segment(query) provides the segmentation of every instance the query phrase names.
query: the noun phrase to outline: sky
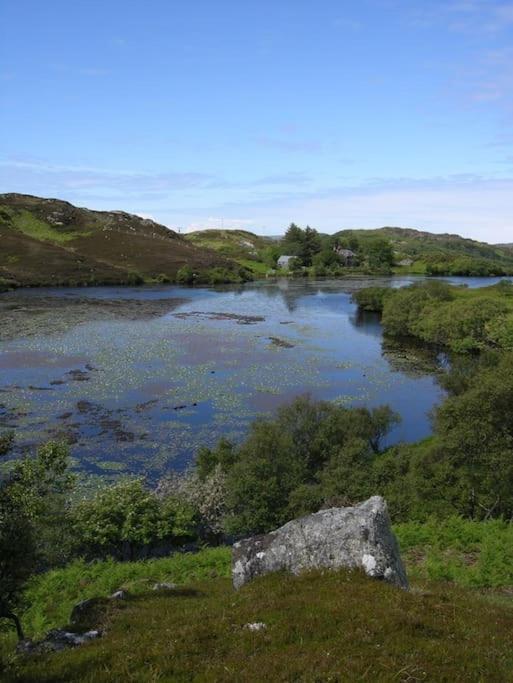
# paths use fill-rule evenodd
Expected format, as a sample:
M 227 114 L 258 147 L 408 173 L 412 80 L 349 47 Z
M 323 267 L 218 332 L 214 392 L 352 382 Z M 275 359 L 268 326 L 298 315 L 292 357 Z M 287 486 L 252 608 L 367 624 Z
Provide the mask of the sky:
M 264 234 L 281 234 L 291 221 L 329 233 L 343 228 L 397 226 L 460 234 L 489 242 L 513 242 L 513 0 L 130 0 L 0 0 L 0 192 L 19 192 L 63 199 L 84 207 L 134 212 L 183 231 L 212 227 L 241 228 Z

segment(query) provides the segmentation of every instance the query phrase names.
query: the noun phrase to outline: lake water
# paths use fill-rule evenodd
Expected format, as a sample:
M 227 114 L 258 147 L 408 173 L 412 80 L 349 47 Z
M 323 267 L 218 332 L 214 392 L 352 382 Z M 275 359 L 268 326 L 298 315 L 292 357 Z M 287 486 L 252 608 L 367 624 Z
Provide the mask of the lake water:
M 158 287 L 18 290 L 0 296 L 2 323 L 0 347 L 0 428 L 16 428 L 18 449 L 53 438 L 67 438 L 76 466 L 92 474 L 145 473 L 154 479 L 170 468 L 184 469 L 200 445 L 212 445 L 222 436 L 239 441 L 256 415 L 272 413 L 277 407 L 304 393 L 348 405 L 376 406 L 387 402 L 403 419 L 390 435 L 389 442 L 416 440 L 430 434 L 429 412 L 444 397 L 433 372 L 437 359 L 405 349 L 383 349 L 381 325 L 375 315 L 359 316 L 350 294 L 359 287 L 383 283 L 397 288 L 416 280 L 406 277 L 382 280 L 310 281 L 287 280 L 214 288 Z M 474 287 L 493 283 L 491 279 L 452 278 Z

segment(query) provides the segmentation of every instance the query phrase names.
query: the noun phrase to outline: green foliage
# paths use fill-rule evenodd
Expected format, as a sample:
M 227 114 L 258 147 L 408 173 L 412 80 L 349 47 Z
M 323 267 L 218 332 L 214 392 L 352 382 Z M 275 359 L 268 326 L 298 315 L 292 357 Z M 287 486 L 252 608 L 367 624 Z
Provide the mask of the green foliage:
M 382 321 L 385 333 L 395 336 L 405 336 L 414 335 L 413 327 L 418 321 L 425 308 L 431 303 L 438 305 L 442 302 L 452 301 L 454 288 L 445 283 L 437 281 L 429 281 L 392 291 L 384 300 Z
M 417 578 L 437 581 L 446 580 L 465 586 L 477 588 L 500 588 L 513 586 L 513 524 L 499 519 L 480 522 L 452 516 L 444 520 L 433 518 L 424 523 L 408 522 L 396 525 L 394 529 L 398 537 L 409 575 Z
M 391 243 L 385 239 L 376 237 L 363 241 L 360 248 L 362 252 L 363 256 L 371 270 L 386 271 L 390 271 L 390 270 L 394 263 L 394 255 Z
M 513 403 L 513 355 L 504 353 L 498 358 L 488 359 L 469 373 L 468 368 L 456 368 L 457 378 L 448 382 L 453 394 L 437 409 L 434 418 L 434 437 L 423 442 L 394 447 L 374 461 L 374 475 L 375 489 L 385 496 L 389 503 L 393 518 L 399 520 L 414 519 L 421 520 L 433 515 L 442 518 L 455 514 L 474 519 L 500 518 L 511 519 L 513 515 L 513 425 L 511 407 Z
M 183 265 L 178 271 L 176 275 L 176 282 L 180 284 L 192 284 L 195 278 L 195 274 L 192 268 L 188 265 Z
M 93 498 L 84 500 L 74 507 L 72 514 L 74 535 L 78 542 L 77 553 L 84 553 L 89 557 L 96 558 L 110 555 L 127 559 L 137 558 L 147 547 L 159 542 L 169 542 L 176 545 L 194 538 L 197 522 L 194 508 L 185 502 L 169 497 L 161 499 L 148 489 L 140 479 L 133 479 L 117 483 L 100 490 Z
M 164 558 L 126 562 L 118 562 L 111 558 L 101 561 L 87 562 L 82 559 L 77 559 L 62 568 L 55 569 L 32 577 L 27 585 L 24 596 L 24 602 L 31 606 L 23 613 L 23 623 L 28 635 L 38 636 L 50 629 L 61 627 L 67 623 L 73 606 L 83 600 L 94 597 L 107 597 L 120 588 L 135 596 L 146 593 L 157 582 L 167 582 L 181 584 L 207 579 L 216 576 L 226 577 L 230 575 L 231 552 L 228 547 L 201 550 L 196 553 L 175 553 Z
M 347 409 L 325 402 L 313 402 L 306 396 L 279 410 L 275 419 L 257 420 L 252 426 L 250 435 L 242 445 L 236 449 L 223 442 L 214 451 L 202 450 L 198 460 L 199 471 L 205 473 L 219 465 L 226 473 L 227 529 L 232 533 L 248 533 L 268 531 L 282 524 L 298 514 L 315 510 L 324 502 L 335 501 L 355 502 L 366 496 L 371 489 L 370 474 L 373 460 L 380 451 L 382 438 L 398 418 L 388 407 L 377 408 L 371 411 L 361 408 Z
M 502 322 L 507 311 L 507 306 L 503 301 L 481 297 L 474 299 L 459 299 L 442 306 L 437 303 L 430 303 L 423 309 L 419 318 L 410 324 L 411 333 L 424 341 L 447 347 L 456 352 L 465 352 L 478 351 L 489 345 L 490 341 L 489 335 L 490 331 L 494 335 L 496 340 L 501 338 L 500 332 L 507 331 L 507 326 L 500 328 L 497 337 L 497 322 L 499 318 Z
M 6 432 L 1 434 L 0 435 L 0 457 L 7 455 L 13 445 L 14 441 L 14 432 Z
M 322 240 L 316 230 L 307 226 L 304 230 L 292 222 L 287 230 L 282 241 L 282 247 L 286 253 L 297 257 L 300 266 L 308 267 L 312 265 L 312 261 L 316 254 L 320 253 L 322 246 Z M 294 270 L 290 266 L 289 269 Z
M 133 272 L 128 272 L 127 277 L 127 284 L 131 286 L 135 286 L 144 284 L 144 279 L 139 273 Z
M 427 343 L 446 347 L 458 353 L 477 352 L 490 348 L 513 349 L 513 305 L 511 285 L 501 283 L 495 286 L 476 290 L 471 290 L 451 286 L 439 281 L 429 281 L 398 290 L 393 290 L 384 298 L 382 319 L 385 333 L 394 336 L 414 336 Z M 366 303 L 366 290 L 362 291 L 363 304 Z
M 0 619 L 10 619 L 16 626 L 19 638 L 24 637 L 16 612 L 21 602 L 21 592 L 29 576 L 36 570 L 65 559 L 70 536 L 64 522 L 68 497 L 73 485 L 73 478 L 67 473 L 68 453 L 66 446 L 56 443 L 50 443 L 39 448 L 35 457 L 27 457 L 17 462 L 9 476 L 0 482 Z
M 376 312 L 381 312 L 383 311 L 385 299 L 391 292 L 390 288 L 382 287 L 368 287 L 357 291 L 353 295 L 353 299 L 361 310 Z

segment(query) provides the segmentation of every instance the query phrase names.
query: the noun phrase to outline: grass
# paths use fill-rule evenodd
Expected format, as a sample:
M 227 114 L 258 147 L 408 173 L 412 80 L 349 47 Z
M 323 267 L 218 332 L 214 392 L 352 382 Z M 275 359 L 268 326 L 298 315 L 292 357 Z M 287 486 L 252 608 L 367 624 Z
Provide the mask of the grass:
M 81 648 L 34 659 L 18 660 L 3 677 L 4 681 L 99 683 L 117 681 L 232 681 L 509 681 L 513 670 L 513 609 L 492 603 L 465 589 L 433 584 L 416 588 L 408 593 L 355 572 L 307 573 L 299 577 L 277 574 L 261 578 L 234 592 L 228 579 L 221 578 L 199 581 L 177 594 L 144 594 L 111 606 L 105 620 L 106 637 Z M 268 628 L 256 633 L 244 628 L 245 623 L 264 622 Z
M 500 520 L 494 520 L 479 522 L 453 517 L 444 521 L 434 519 L 425 523 L 410 522 L 397 525 L 395 530 L 400 542 L 401 549 L 410 577 L 439 581 L 443 579 L 465 587 L 502 589 L 513 587 L 513 524 Z
M 0 639 L 0 662 L 12 662 L 2 681 L 176 681 L 344 680 L 417 681 L 500 681 L 513 680 L 513 603 L 509 591 L 513 585 L 513 525 L 503 521 L 476 522 L 454 517 L 444 521 L 410 522 L 394 526 L 413 588 L 409 594 L 355 573 L 314 573 L 295 578 L 277 574 L 254 582 L 235 594 L 229 581 L 231 552 L 226 546 L 146 561 L 121 563 L 110 560 L 90 563 L 78 560 L 65 567 L 33 578 L 26 591 L 27 610 L 22 617 L 28 635 L 34 637 L 67 623 L 73 605 L 86 598 L 107 596 L 122 587 L 132 596 L 125 604 L 111 604 L 105 617 L 108 634 L 102 641 L 74 651 L 31 661 L 13 658 L 14 638 L 12 633 Z M 151 589 L 155 582 L 174 582 L 185 589 L 178 595 L 155 594 Z M 251 633 L 241 628 L 244 624 L 262 621 L 269 627 L 263 632 Z
M 31 606 L 24 614 L 23 622 L 28 633 L 38 635 L 67 623 L 72 607 L 80 601 L 92 597 L 105 597 L 120 589 L 124 589 L 135 595 L 146 592 L 155 582 L 169 582 L 181 584 L 219 576 L 226 577 L 230 575 L 230 562 L 231 554 L 229 548 L 211 548 L 197 553 L 175 554 L 165 558 L 143 561 L 122 563 L 111 560 L 89 563 L 79 560 L 72 563 L 63 569 L 56 569 L 36 577 L 30 582 L 26 592 L 26 602 Z
M 63 244 L 81 237 L 87 236 L 91 233 L 81 232 L 68 232 L 60 231 L 45 222 L 38 219 L 30 212 L 26 210 L 22 210 L 15 212 L 11 212 L 11 219 L 12 223 L 16 229 L 33 238 L 58 244 Z
M 269 266 L 265 263 L 261 261 L 257 261 L 248 259 L 241 259 L 237 259 L 237 263 L 246 268 L 256 275 L 264 276 L 271 270 Z
M 145 592 L 155 582 L 189 583 L 216 577 L 230 577 L 231 548 L 221 547 L 202 550 L 197 553 L 179 553 L 160 559 L 123 563 L 110 560 L 87 563 L 79 559 L 64 567 L 34 577 L 29 583 L 25 595 L 28 607 L 23 616 L 24 627 L 30 636 L 38 636 L 52 628 L 60 627 L 67 622 L 72 607 L 78 602 L 91 597 L 106 597 L 122 587 L 135 595 Z M 513 587 L 513 525 L 497 520 L 477 522 L 454 517 L 445 521 L 433 520 L 424 523 L 410 522 L 396 525 L 394 529 L 400 543 L 401 551 L 409 576 L 415 580 L 446 581 L 465 587 L 484 589 L 505 589 Z

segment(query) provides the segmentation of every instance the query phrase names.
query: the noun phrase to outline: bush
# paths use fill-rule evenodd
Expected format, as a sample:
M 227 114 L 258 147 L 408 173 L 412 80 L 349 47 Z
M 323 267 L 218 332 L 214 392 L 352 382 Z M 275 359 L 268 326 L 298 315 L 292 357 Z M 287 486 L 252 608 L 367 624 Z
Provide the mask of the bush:
M 77 540 L 76 553 L 95 558 L 111 556 L 126 560 L 137 558 L 148 553 L 151 548 L 159 544 L 179 545 L 196 538 L 197 521 L 194 509 L 184 501 L 170 496 L 161 499 L 148 489 L 140 479 L 119 482 L 100 490 L 93 498 L 81 501 L 72 511 L 74 536 Z
M 367 287 L 353 293 L 352 297 L 360 309 L 373 312 L 382 312 L 383 310 L 385 299 L 391 292 L 390 288 L 380 287 Z
M 196 276 L 192 268 L 188 265 L 183 265 L 178 271 L 176 275 L 176 282 L 180 284 L 192 284 L 194 281 Z

